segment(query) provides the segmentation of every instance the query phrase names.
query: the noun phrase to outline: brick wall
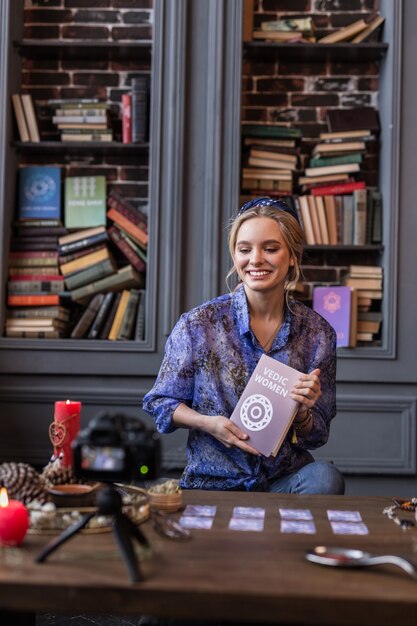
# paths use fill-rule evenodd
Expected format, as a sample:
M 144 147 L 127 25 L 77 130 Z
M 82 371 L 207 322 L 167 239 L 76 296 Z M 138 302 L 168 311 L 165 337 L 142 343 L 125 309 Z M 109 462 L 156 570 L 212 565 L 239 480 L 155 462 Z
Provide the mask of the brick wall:
M 111 103 L 110 117 L 115 139 L 121 141 L 121 95 L 129 90 L 132 77 L 145 74 L 150 75 L 150 61 L 141 59 L 116 61 L 106 56 L 95 58 L 92 54 L 89 58 L 66 60 L 57 58 L 39 59 L 24 59 L 22 69 L 22 92 L 31 93 L 35 102 L 42 140 L 58 140 L 58 135 L 51 120 L 52 110 L 47 103 L 48 99 L 65 98 L 86 98 L 97 97 Z M 76 45 L 83 40 L 95 40 L 99 43 L 110 42 L 152 41 L 153 0 L 26 0 L 24 18 L 24 39 L 71 41 Z M 88 158 L 57 157 L 58 164 L 65 166 L 65 175 L 105 175 L 109 185 L 119 189 L 127 196 L 138 199 L 139 204 L 146 201 L 148 194 L 148 156 L 146 152 L 128 158 L 125 154 L 104 157 L 92 150 Z M 51 163 L 51 157 L 40 152 L 34 157 L 24 157 L 23 162 L 36 164 Z
M 282 123 L 302 129 L 303 136 L 301 147 L 301 163 L 303 168 L 320 133 L 326 131 L 325 115 L 328 108 L 367 106 L 378 107 L 379 63 L 374 61 L 356 62 L 325 61 L 259 60 L 252 60 L 248 56 L 243 63 L 242 90 L 242 122 Z M 291 17 L 312 17 L 316 26 L 318 37 L 347 25 L 361 18 L 367 18 L 378 9 L 378 0 L 254 0 L 254 28 L 259 29 L 262 21 Z M 311 286 L 315 283 L 337 282 L 346 265 L 359 261 L 359 257 L 352 258 L 352 254 L 341 251 L 322 253 L 311 251 L 306 257 L 306 265 L 303 269 L 306 282 Z M 361 168 L 368 186 L 378 186 L 378 156 L 376 143 L 376 153 L 367 155 Z M 375 254 L 361 253 L 360 263 L 375 264 Z

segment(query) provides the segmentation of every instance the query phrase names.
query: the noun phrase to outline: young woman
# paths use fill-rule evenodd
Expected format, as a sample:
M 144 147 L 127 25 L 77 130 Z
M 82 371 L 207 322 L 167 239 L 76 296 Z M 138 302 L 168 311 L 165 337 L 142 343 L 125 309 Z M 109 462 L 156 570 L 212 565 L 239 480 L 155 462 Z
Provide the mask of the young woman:
M 344 479 L 335 467 L 323 461 L 315 461 L 309 451 L 325 444 L 328 438 L 330 423 L 335 414 L 336 339 L 334 330 L 323 318 L 306 306 L 288 297 L 289 290 L 299 280 L 303 235 L 296 212 L 284 203 L 270 198 L 258 198 L 242 206 L 232 224 L 229 237 L 229 245 L 233 266 L 227 278 L 236 272 L 240 284 L 233 292 L 216 298 L 182 315 L 167 341 L 165 356 L 153 389 L 144 398 L 144 410 L 152 415 L 160 432 L 168 433 L 180 427 L 188 429 L 187 462 L 180 483 L 183 488 L 246 490 L 261 490 L 290 493 L 344 493 Z M 263 457 L 251 445 L 247 435 L 229 419 L 260 357 L 263 353 L 304 373 L 292 391 L 292 397 L 301 404 L 293 425 L 297 436 L 294 444 L 291 430 L 276 457 Z

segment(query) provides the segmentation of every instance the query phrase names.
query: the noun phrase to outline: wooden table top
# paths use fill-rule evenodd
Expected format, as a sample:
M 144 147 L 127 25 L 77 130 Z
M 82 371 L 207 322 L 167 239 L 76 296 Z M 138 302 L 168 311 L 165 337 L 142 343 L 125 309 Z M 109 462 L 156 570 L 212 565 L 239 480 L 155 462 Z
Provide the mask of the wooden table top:
M 147 614 L 183 619 L 218 619 L 267 623 L 366 626 L 391 626 L 395 624 L 417 624 L 417 582 L 397 567 L 388 565 L 359 569 L 332 568 L 310 563 L 305 558 L 305 551 L 318 545 L 358 548 L 377 554 L 399 554 L 417 560 L 417 529 L 403 530 L 381 513 L 383 508 L 391 504 L 390 499 L 381 497 L 305 496 L 235 492 L 185 491 L 183 497 L 184 503 L 218 505 L 212 530 L 192 530 L 192 540 L 184 542 L 170 540 L 155 533 L 151 520 L 141 526 L 152 546 L 152 552 L 141 560 L 144 582 L 131 583 L 111 533 L 92 535 L 78 534 L 40 565 L 33 560 L 50 538 L 29 534 L 20 548 L 0 548 L 0 609 L 10 610 L 72 613 L 99 612 Z M 327 517 L 327 509 L 358 510 L 370 532 L 366 536 L 334 535 Z M 315 535 L 280 533 L 279 508 L 310 508 L 318 531 Z M 235 506 L 265 507 L 265 529 L 261 532 L 229 531 L 228 524 Z M 180 518 L 180 511 L 172 516 Z

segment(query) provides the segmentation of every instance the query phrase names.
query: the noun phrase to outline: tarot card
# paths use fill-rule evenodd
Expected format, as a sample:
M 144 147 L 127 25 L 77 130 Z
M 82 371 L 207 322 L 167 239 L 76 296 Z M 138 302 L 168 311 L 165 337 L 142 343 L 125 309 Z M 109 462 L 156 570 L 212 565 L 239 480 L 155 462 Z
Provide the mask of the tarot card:
M 186 516 L 182 516 L 179 520 L 179 524 L 184 528 L 191 529 L 211 529 L 213 524 L 213 518 L 205 517 Z
M 361 522 L 362 518 L 359 511 L 339 510 L 328 510 L 327 513 L 329 521 L 352 522 Z
M 313 515 L 309 509 L 293 509 L 279 508 L 279 512 L 282 519 L 289 520 L 313 520 Z
M 284 533 L 310 534 L 316 534 L 316 527 L 314 522 L 309 520 L 305 521 L 296 520 L 292 520 L 283 519 L 281 522 L 281 532 Z
M 184 516 L 207 517 L 214 517 L 216 513 L 217 507 L 209 505 L 192 505 L 188 504 L 184 510 L 183 514 Z
M 265 509 L 260 507 L 247 507 L 237 506 L 239 507 L 234 507 L 233 512 L 233 518 L 257 519 L 265 519 Z
M 261 532 L 264 528 L 264 520 L 257 518 L 241 518 L 231 517 L 229 524 L 229 529 L 239 531 L 254 531 Z
M 353 535 L 351 534 L 364 535 L 369 534 L 369 531 L 366 525 L 362 522 L 349 522 L 335 521 L 331 521 L 331 526 L 334 534 L 344 534 Z

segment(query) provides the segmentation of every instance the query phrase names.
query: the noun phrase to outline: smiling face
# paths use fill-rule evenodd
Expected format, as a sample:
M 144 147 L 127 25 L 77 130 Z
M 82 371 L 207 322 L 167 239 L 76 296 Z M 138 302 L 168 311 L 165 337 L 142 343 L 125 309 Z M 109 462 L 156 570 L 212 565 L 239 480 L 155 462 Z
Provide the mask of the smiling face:
M 283 291 L 289 268 L 293 263 L 288 247 L 282 235 L 280 226 L 274 219 L 267 217 L 255 217 L 245 221 L 241 226 L 237 234 L 236 244 L 233 257 L 237 272 L 246 289 L 266 292 L 272 290 L 279 289 Z

